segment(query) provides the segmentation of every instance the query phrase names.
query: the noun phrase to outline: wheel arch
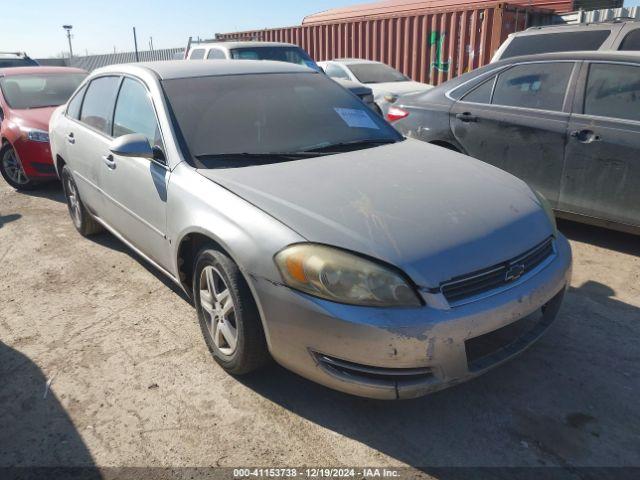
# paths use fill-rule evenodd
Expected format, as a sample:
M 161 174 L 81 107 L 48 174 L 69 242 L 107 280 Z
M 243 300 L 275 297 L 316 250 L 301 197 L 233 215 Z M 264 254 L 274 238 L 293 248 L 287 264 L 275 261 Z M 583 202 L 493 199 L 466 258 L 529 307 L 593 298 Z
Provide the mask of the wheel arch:
M 184 233 L 176 243 L 177 247 L 175 257 L 177 272 L 177 277 L 184 291 L 192 298 L 193 296 L 193 287 L 192 282 L 196 258 L 197 254 L 204 248 L 209 246 L 220 251 L 229 257 L 238 267 L 241 274 L 248 286 L 259 314 L 260 320 L 267 343 L 270 348 L 270 336 L 267 326 L 265 322 L 263 310 L 253 283 L 250 278 L 251 274 L 242 266 L 242 264 L 220 238 L 208 231 L 195 229 Z

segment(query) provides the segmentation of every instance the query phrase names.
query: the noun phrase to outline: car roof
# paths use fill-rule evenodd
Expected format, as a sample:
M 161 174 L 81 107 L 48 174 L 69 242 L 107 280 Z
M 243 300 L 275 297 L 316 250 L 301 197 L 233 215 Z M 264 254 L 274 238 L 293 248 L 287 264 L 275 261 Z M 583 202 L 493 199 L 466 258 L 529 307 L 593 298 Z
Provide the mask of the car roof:
M 495 63 L 489 65 L 494 65 L 513 63 L 517 61 L 555 60 L 604 60 L 627 61 L 636 62 L 640 61 L 640 52 L 636 51 L 615 51 L 602 50 L 598 51 L 584 51 L 547 53 L 514 57 L 510 57 Z
M 181 60 L 163 61 L 115 65 L 104 67 L 94 71 L 95 74 L 114 73 L 133 73 L 137 70 L 151 71 L 158 77 L 163 80 L 212 76 L 285 73 L 318 73 L 313 69 L 303 66 L 284 62 L 260 60 L 226 60 L 204 61 Z
M 27 67 L 18 67 L 0 68 L 0 76 L 28 75 L 33 74 L 44 74 L 67 73 L 88 73 L 84 70 L 79 68 L 69 67 L 40 66 L 29 66 Z
M 343 64 L 380 64 L 383 62 L 374 61 L 365 59 L 351 58 L 338 58 L 330 61 Z
M 216 42 L 206 42 L 193 44 L 190 49 L 216 47 L 223 47 L 227 49 L 257 47 L 295 47 L 299 48 L 298 45 L 289 43 L 279 42 L 246 41 L 245 41 L 220 41 Z
M 634 23 L 640 25 L 640 19 L 630 18 L 628 19 L 613 19 L 594 22 L 588 22 L 569 24 L 562 24 L 542 25 L 529 27 L 525 30 L 516 33 L 513 35 L 521 35 L 535 33 L 551 33 L 559 31 L 577 31 L 585 29 L 610 29 L 615 26 L 620 26 L 629 23 Z

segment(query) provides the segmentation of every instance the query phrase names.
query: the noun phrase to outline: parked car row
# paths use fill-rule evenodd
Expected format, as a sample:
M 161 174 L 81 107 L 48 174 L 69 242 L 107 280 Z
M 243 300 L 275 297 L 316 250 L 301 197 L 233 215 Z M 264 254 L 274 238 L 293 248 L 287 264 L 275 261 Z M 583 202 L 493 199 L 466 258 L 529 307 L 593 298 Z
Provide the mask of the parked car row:
M 602 52 L 556 53 L 510 58 L 489 65 L 457 78 L 423 94 L 402 96 L 388 113 L 388 117 L 399 131 L 408 136 L 464 153 L 505 170 L 524 180 L 546 197 L 559 216 L 633 233 L 640 233 L 640 190 L 637 185 L 640 178 L 640 52 Z

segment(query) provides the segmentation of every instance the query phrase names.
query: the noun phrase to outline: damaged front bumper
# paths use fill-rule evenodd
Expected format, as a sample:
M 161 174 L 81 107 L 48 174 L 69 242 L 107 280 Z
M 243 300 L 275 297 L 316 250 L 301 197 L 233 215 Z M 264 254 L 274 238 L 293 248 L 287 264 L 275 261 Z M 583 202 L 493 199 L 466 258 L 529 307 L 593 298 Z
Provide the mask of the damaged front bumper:
M 457 384 L 481 374 L 522 352 L 540 337 L 556 317 L 571 276 L 571 252 L 567 240 L 559 234 L 555 242 L 556 256 L 545 268 L 510 289 L 468 304 L 448 309 L 434 308 L 428 305 L 420 308 L 373 308 L 342 305 L 311 297 L 265 280 L 254 278 L 253 287 L 257 297 L 271 354 L 279 364 L 309 379 L 337 390 L 360 396 L 382 399 L 415 398 Z

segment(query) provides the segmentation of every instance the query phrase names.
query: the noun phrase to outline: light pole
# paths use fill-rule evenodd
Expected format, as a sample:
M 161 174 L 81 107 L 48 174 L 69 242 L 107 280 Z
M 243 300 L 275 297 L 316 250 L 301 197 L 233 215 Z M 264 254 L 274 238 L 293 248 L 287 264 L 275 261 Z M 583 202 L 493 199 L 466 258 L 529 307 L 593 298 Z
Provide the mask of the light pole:
M 71 38 L 71 31 L 73 27 L 72 25 L 63 25 L 62 27 L 66 32 L 69 45 L 69 55 L 70 53 L 69 59 L 73 58 L 73 54 Z

